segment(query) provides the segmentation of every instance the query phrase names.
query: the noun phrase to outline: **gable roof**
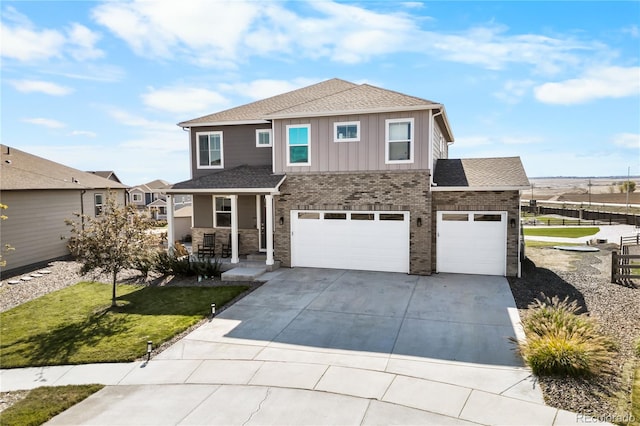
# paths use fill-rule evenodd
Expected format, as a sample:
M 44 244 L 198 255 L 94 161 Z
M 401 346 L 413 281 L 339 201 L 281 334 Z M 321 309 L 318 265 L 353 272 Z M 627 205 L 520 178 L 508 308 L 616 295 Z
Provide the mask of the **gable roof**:
M 265 116 L 271 113 L 333 94 L 356 86 L 356 84 L 340 79 L 335 78 L 282 94 L 212 114 L 179 123 L 178 125 L 182 127 L 187 127 L 208 125 L 224 123 L 233 124 L 233 122 L 243 123 L 244 122 L 266 122 Z
M 390 111 L 395 110 L 422 109 L 441 106 L 434 102 L 366 84 L 362 84 L 349 89 L 300 104 L 268 114 L 266 118 L 275 118 L 298 117 L 302 115 L 342 115 L 354 113 Z
M 114 171 L 87 171 L 87 173 L 91 173 L 110 180 L 117 182 L 122 183 L 121 181 L 117 176 Z
M 174 184 L 171 189 L 166 193 L 178 193 L 183 192 L 187 193 L 202 192 L 214 193 L 219 192 L 223 193 L 228 192 L 272 192 L 277 190 L 285 178 L 284 174 L 273 174 L 271 166 L 252 166 L 242 165 L 237 167 L 223 170 L 194 179 Z
M 360 85 L 343 80 L 335 78 L 323 82 L 265 99 L 177 124 L 184 128 L 205 126 L 262 123 L 267 123 L 272 119 L 317 116 L 326 116 L 434 109 L 439 111 L 435 118 L 443 132 L 446 140 L 450 143 L 454 140 L 444 106 L 435 102 L 366 84 Z
M 164 180 L 160 179 L 155 180 L 144 184 L 138 185 L 130 189 L 129 192 L 138 191 L 145 193 L 149 193 L 160 192 L 166 189 L 171 187 L 170 183 Z
M 124 189 L 128 187 L 115 181 L 104 178 L 95 174 L 82 171 L 45 159 L 5 145 L 0 145 L 0 189 L 5 190 L 57 189 Z
M 441 159 L 437 160 L 433 181 L 438 185 L 432 190 L 451 190 L 451 188 L 457 188 L 461 190 L 472 189 L 496 190 L 505 189 L 524 189 L 529 188 L 530 184 L 523 166 L 519 157 L 502 157 L 498 158 Z

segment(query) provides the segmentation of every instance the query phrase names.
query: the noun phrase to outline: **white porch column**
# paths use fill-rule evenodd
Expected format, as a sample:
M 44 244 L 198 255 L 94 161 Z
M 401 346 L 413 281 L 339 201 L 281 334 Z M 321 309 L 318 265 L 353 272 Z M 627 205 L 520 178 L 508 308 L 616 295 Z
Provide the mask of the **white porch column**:
M 168 248 L 171 249 L 175 241 L 175 237 L 174 233 L 175 231 L 174 216 L 174 200 L 172 195 L 167 194 L 166 202 L 167 222 L 168 223 L 167 240 Z
M 231 247 L 232 251 L 231 256 L 231 263 L 239 263 L 238 231 L 238 195 L 230 195 L 231 203 Z
M 269 194 L 265 196 L 266 218 L 265 217 L 266 226 L 266 265 L 274 265 L 274 258 L 273 256 L 274 252 L 273 229 L 274 218 L 273 215 L 273 195 Z

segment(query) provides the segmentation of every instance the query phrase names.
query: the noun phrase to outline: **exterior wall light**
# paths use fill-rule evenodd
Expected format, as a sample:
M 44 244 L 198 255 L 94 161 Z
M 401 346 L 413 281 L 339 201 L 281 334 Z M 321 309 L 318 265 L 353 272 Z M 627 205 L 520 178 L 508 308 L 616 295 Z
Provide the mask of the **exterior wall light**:
M 515 228 L 516 226 L 516 220 L 515 218 L 511 218 L 510 221 L 510 226 L 511 228 Z
M 280 217 L 279 220 L 279 224 L 282 226 L 284 223 L 284 217 Z
M 422 226 L 422 219 L 423 218 L 419 217 L 417 219 L 417 226 L 420 227 Z

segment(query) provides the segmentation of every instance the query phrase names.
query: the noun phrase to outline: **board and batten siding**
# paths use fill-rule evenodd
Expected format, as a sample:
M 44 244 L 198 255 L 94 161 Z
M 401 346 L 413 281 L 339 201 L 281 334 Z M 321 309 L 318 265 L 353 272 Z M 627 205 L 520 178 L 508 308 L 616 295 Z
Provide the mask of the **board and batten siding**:
M 274 120 L 273 126 L 275 173 L 305 172 L 347 172 L 380 170 L 384 171 L 393 170 L 425 170 L 430 169 L 428 162 L 429 120 L 430 110 L 419 111 L 321 117 L 316 117 L 300 119 L 282 119 Z M 407 164 L 385 164 L 385 119 L 414 118 L 414 162 Z M 311 166 L 287 166 L 286 125 L 310 124 L 311 152 Z M 360 140 L 356 142 L 334 142 L 334 123 L 360 121 Z
M 9 244 L 16 249 L 2 255 L 7 262 L 6 271 L 65 256 L 69 254 L 67 247 L 67 240 L 60 238 L 70 236 L 69 228 L 65 223 L 65 219 L 75 219 L 74 213 L 81 213 L 81 190 L 12 190 L 1 192 L 0 201 L 9 207 L 3 212 L 8 218 L 0 223 L 1 245 Z M 103 193 L 106 201 L 107 189 L 103 190 L 87 190 L 82 197 L 85 214 L 94 217 L 94 193 Z M 124 190 L 118 190 L 118 202 L 124 204 Z
M 191 128 L 190 133 L 191 160 L 192 178 L 196 179 L 222 169 L 198 169 L 197 143 L 196 134 L 217 131 L 222 131 L 223 149 L 223 161 L 224 169 L 228 169 L 243 165 L 255 166 L 272 165 L 272 147 L 256 147 L 256 129 L 272 129 L 269 123 L 255 125 L 248 125 L 197 127 Z
M 444 159 L 448 158 L 447 145 L 448 144 L 444 141 L 444 137 L 437 123 L 434 123 L 433 130 L 433 162 L 432 166 L 435 170 L 435 166 L 438 159 Z

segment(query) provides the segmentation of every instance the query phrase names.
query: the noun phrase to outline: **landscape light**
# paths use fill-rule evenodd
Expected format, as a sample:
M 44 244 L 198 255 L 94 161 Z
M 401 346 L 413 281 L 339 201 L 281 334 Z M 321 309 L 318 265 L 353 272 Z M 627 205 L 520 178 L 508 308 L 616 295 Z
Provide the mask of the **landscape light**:
M 211 303 L 211 315 L 212 317 L 215 316 L 215 307 L 216 307 L 215 303 Z
M 150 356 L 152 351 L 153 344 L 151 340 L 147 341 L 147 362 L 151 361 L 150 360 Z

